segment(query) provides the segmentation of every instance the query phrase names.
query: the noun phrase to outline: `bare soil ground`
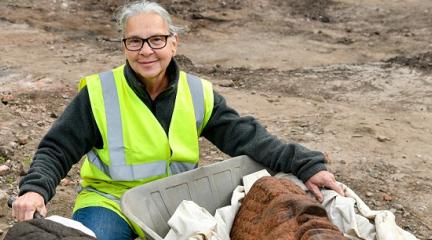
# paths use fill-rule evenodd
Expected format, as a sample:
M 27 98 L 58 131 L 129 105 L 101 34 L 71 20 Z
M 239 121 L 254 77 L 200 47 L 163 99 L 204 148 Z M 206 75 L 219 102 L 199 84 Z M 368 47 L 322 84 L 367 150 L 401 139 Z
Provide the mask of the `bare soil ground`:
M 432 1 L 418 0 L 397 0 L 391 1 L 369 0 L 360 1 L 348 0 L 234 0 L 230 1 L 214 0 L 160 0 L 174 16 L 176 23 L 185 27 L 185 32 L 181 37 L 180 54 L 177 58 L 185 70 L 196 73 L 213 82 L 215 86 L 242 115 L 254 115 L 272 133 L 287 141 L 298 141 L 310 148 L 330 153 L 332 157 L 329 167 L 336 175 L 338 179 L 352 188 L 374 209 L 391 209 L 395 214 L 399 225 L 422 239 L 432 239 L 432 89 Z M 40 139 L 74 96 L 80 77 L 112 68 L 124 62 L 113 12 L 124 0 L 1 0 L 0 5 L 0 163 L 11 169 L 0 172 L 0 211 L 0 233 L 13 223 L 4 201 L 6 195 L 16 193 L 20 175 L 25 174 Z M 76 165 L 58 188 L 57 195 L 49 204 L 49 214 L 70 216 L 79 177 Z M 202 163 L 207 164 L 228 158 L 206 141 L 202 140 Z

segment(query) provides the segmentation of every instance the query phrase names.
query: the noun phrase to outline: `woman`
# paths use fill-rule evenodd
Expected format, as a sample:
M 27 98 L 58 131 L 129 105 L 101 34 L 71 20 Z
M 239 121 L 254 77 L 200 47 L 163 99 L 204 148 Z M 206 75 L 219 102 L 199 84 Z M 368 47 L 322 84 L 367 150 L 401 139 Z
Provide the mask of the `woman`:
M 179 28 L 174 26 L 168 12 L 155 2 L 139 1 L 124 6 L 119 13 L 118 20 L 123 36 L 122 42 L 126 60 L 126 64 L 110 71 L 85 77 L 81 80 L 80 91 L 42 140 L 35 155 L 29 172 L 20 182 L 20 196 L 13 205 L 12 215 L 19 221 L 30 219 L 36 210 L 44 216 L 47 211 L 45 205 L 53 196 L 59 182 L 82 156 L 87 155 L 81 170 L 81 190 L 76 200 L 73 217 L 95 232 L 99 239 L 134 239 L 137 234 L 142 236 L 141 231 L 120 212 L 119 199 L 126 190 L 150 181 L 195 168 L 199 159 L 198 138 L 202 135 L 228 155 L 235 156 L 245 154 L 276 171 L 292 172 L 305 182 L 309 189 L 321 200 L 319 187 L 329 187 L 343 194 L 341 189 L 337 186 L 333 175 L 325 169 L 323 153 L 309 150 L 297 144 L 285 144 L 271 135 L 252 117 L 240 117 L 236 111 L 226 105 L 224 98 L 214 91 L 210 83 L 180 70 L 174 59 L 179 41 Z

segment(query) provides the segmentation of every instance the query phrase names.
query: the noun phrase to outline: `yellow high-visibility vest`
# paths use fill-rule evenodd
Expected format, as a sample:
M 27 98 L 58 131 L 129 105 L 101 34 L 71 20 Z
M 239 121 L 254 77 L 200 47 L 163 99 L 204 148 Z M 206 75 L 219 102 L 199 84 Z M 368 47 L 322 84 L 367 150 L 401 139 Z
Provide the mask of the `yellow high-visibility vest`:
M 190 74 L 180 71 L 174 108 L 169 128 L 168 136 L 154 115 L 129 86 L 125 78 L 124 65 L 110 71 L 85 77 L 80 81 L 80 89 L 87 85 L 89 97 L 94 118 L 103 140 L 103 149 L 94 148 L 87 154 L 81 169 L 81 185 L 82 189 L 76 200 L 74 211 L 84 207 L 95 206 L 102 206 L 113 210 L 131 224 L 129 220 L 120 212 L 119 199 L 125 191 L 131 188 L 148 182 L 192 169 L 197 166 L 199 158 L 199 137 L 211 115 L 213 108 L 213 92 L 211 83 Z

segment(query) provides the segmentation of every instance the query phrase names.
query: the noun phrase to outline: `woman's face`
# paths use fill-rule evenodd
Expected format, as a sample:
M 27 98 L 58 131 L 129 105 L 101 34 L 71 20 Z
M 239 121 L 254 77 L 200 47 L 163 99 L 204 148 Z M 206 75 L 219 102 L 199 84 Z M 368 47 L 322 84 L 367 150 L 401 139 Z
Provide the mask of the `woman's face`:
M 166 70 L 173 56 L 175 55 L 177 47 L 177 35 L 168 37 L 166 46 L 161 49 L 153 49 L 149 47 L 148 42 L 145 43 L 141 50 L 137 51 L 131 51 L 126 49 L 124 45 L 123 46 L 126 57 L 130 65 L 142 81 L 155 81 L 162 79 L 165 75 Z M 145 13 L 130 17 L 126 23 L 124 34 L 124 38 L 130 38 L 134 37 L 146 39 L 158 35 L 169 35 L 168 25 L 164 19 L 157 14 L 149 12 L 151 13 Z

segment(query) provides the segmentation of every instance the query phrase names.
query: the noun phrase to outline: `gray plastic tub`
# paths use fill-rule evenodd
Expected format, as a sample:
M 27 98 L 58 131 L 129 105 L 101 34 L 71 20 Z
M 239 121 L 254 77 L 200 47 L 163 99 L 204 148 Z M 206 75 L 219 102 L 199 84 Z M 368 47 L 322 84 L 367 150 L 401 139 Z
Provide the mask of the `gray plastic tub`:
M 128 190 L 123 196 L 121 200 L 121 207 L 125 215 L 141 227 L 146 235 L 147 239 L 162 240 L 169 231 L 168 220 L 174 213 L 179 204 L 184 200 L 191 200 L 208 210 L 213 215 L 216 209 L 230 204 L 232 192 L 236 186 L 241 184 L 242 177 L 251 173 L 264 169 L 265 167 L 246 156 L 240 156 L 210 165 L 205 166 L 166 178 L 154 181 Z

